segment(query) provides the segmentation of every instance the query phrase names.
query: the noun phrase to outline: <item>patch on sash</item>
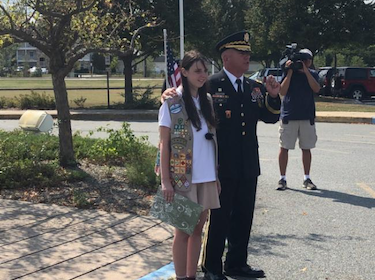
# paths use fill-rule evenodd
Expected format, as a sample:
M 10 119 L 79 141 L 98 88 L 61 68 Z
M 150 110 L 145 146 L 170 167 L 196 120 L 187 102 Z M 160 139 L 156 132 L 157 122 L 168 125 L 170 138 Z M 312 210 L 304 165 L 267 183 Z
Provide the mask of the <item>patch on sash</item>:
M 185 137 L 189 135 L 188 131 L 189 130 L 185 129 L 185 125 L 183 120 L 184 119 L 180 118 L 178 119 L 178 123 L 174 125 L 173 132 L 174 135 L 179 135 L 183 137 Z
M 182 150 L 183 148 L 187 146 L 187 140 L 181 137 L 175 137 L 177 138 L 172 138 L 171 141 L 171 145 L 174 149 L 178 150 Z
M 176 104 L 172 104 L 170 107 L 170 112 L 174 114 L 176 114 L 180 112 L 181 112 L 182 108 L 182 105 L 178 103 Z
M 175 188 L 181 189 L 179 190 L 183 189 L 187 190 L 188 189 L 190 185 L 187 179 L 184 175 L 180 176 L 179 175 L 175 175 L 172 182 Z

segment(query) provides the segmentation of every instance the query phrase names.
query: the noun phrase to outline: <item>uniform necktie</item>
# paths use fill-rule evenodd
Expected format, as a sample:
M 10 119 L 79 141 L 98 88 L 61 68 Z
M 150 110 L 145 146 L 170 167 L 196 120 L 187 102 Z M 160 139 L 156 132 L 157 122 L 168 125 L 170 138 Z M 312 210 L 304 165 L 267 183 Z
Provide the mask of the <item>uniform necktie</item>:
M 243 97 L 243 95 L 242 86 L 241 88 L 242 83 L 241 79 L 237 79 L 236 82 L 238 86 L 237 92 L 239 96 L 242 100 Z

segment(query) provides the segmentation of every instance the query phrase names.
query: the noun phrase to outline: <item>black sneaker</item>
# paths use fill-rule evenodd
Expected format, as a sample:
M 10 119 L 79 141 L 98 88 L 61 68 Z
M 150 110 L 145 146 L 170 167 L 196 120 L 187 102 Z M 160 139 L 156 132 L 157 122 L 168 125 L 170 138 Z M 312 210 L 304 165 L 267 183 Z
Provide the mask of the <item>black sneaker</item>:
M 287 188 L 287 184 L 286 180 L 282 179 L 280 179 L 278 183 L 278 188 L 277 186 L 276 190 L 286 190 Z
M 205 272 L 203 280 L 228 280 L 228 279 L 225 275 L 221 274 L 216 275 L 212 273 L 208 272 Z
M 317 190 L 317 186 L 312 182 L 310 178 L 306 179 L 303 183 L 303 187 L 307 189 L 308 190 Z

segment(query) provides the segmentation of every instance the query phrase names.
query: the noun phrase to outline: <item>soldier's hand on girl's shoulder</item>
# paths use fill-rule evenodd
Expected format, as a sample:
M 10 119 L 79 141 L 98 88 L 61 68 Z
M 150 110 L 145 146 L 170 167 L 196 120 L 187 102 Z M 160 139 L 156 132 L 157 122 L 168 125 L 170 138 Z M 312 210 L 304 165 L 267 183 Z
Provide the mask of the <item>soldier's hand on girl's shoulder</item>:
M 166 99 L 174 97 L 178 95 L 178 94 L 175 87 L 171 87 L 173 88 L 169 88 L 165 90 L 162 94 L 161 99 L 161 101 L 163 104 Z

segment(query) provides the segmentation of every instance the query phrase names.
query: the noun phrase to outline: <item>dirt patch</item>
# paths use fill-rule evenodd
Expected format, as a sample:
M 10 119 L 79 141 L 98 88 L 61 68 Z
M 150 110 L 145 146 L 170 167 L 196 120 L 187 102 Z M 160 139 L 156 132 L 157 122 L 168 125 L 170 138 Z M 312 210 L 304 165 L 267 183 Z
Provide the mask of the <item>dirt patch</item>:
M 84 162 L 80 164 L 80 169 L 89 175 L 84 181 L 76 182 L 65 182 L 60 185 L 53 187 L 43 188 L 31 186 L 20 189 L 0 189 L 0 198 L 27 201 L 35 203 L 41 203 L 54 204 L 62 206 L 67 206 L 76 207 L 84 209 L 100 209 L 109 212 L 117 212 L 121 213 L 126 212 L 141 215 L 147 215 L 149 211 L 153 195 L 156 191 L 148 187 L 130 186 L 125 177 L 125 169 L 121 167 L 110 167 L 97 165 L 90 163 Z

